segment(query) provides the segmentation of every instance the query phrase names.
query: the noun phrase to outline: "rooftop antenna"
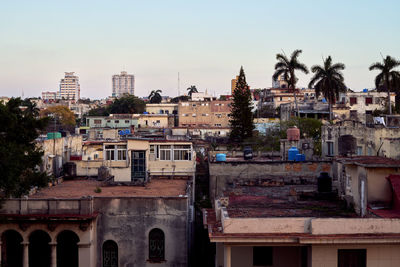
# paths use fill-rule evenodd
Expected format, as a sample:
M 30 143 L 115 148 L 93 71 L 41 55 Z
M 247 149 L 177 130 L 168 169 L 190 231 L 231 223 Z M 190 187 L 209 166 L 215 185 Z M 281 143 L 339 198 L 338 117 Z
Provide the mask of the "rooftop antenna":
M 21 94 L 21 99 L 24 99 L 24 93 L 23 88 Z
M 384 58 L 382 54 L 382 52 L 380 52 L 380 54 L 383 60 L 384 60 Z
M 180 74 L 178 71 L 178 97 L 180 94 Z

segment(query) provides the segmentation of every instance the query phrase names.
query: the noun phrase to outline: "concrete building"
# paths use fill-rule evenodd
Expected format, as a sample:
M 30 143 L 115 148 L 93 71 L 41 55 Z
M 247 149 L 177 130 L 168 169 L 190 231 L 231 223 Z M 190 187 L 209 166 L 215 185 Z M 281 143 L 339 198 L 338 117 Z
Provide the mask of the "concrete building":
M 233 93 L 236 88 L 236 84 L 239 78 L 239 76 L 236 76 L 236 78 L 231 80 L 231 95 L 233 95 Z
M 130 74 L 129 74 L 125 71 L 121 71 L 121 74 L 117 74 L 112 76 L 112 96 L 115 97 L 120 97 L 126 94 L 134 95 L 134 86 L 135 80 L 134 75 Z
M 387 92 L 367 91 L 369 90 L 361 92 L 348 92 L 345 94 L 341 94 L 340 99 L 340 103 L 345 104 L 350 107 L 350 111 L 349 117 L 345 117 L 348 119 L 358 120 L 364 123 L 369 122 L 372 118 L 372 113 L 376 110 L 380 111 L 385 109 L 387 104 Z M 394 104 L 395 102 L 395 93 L 391 93 L 391 103 Z
M 0 225 L 1 245 L 0 253 L 2 266 L 23 267 L 96 267 L 141 266 L 188 266 L 188 259 L 192 220 L 191 209 L 191 190 L 187 180 L 153 180 L 144 187 L 107 185 L 96 180 L 79 180 L 67 181 L 40 191 L 23 199 L 10 199 L 5 201 L 0 210 L 0 216 L 3 221 Z
M 76 73 L 72 72 L 65 72 L 65 76 L 60 82 L 60 95 L 61 99 L 76 101 L 80 100 L 80 90 L 79 77 L 74 74 Z
M 338 195 L 338 187 L 339 181 L 336 175 L 337 171 L 329 161 L 287 162 L 288 161 L 254 160 L 247 161 L 237 158 L 227 158 L 226 162 L 210 162 L 210 193 L 214 208 L 203 210 L 204 223 L 209 235 L 210 241 L 216 244 L 215 266 L 236 267 L 268 266 L 281 267 L 309 267 L 314 266 L 341 267 L 356 266 L 400 266 L 400 258 L 397 253 L 400 249 L 400 217 L 398 211 L 388 212 L 386 217 L 369 212 L 362 218 L 345 205 Z M 333 175 L 332 186 L 323 187 L 317 177 L 321 171 Z M 376 181 L 385 179 L 385 174 L 378 171 L 379 177 L 373 177 L 371 186 L 376 187 L 375 192 L 380 190 L 382 183 Z M 396 199 L 397 191 L 390 192 L 385 189 L 380 195 L 388 194 Z
M 206 89 L 206 92 L 202 92 L 192 93 L 191 97 L 191 101 L 209 101 L 216 100 L 216 97 L 212 97 L 214 96 L 208 94 Z
M 42 92 L 42 100 L 50 102 L 54 102 L 61 99 L 61 95 L 60 91 L 56 92 L 52 92 L 46 91 L 47 92 Z
M 324 125 L 321 129 L 322 155 L 324 157 L 335 157 L 342 154 L 362 156 L 377 156 L 400 159 L 400 152 L 398 148 L 400 146 L 399 125 L 392 125 L 387 127 L 381 124 L 371 125 L 367 126 L 360 121 L 348 120 L 340 121 L 333 125 Z M 354 138 L 351 143 L 344 143 L 346 138 L 348 137 Z M 387 119 L 388 122 L 391 123 L 391 119 Z M 387 116 L 391 118 L 396 116 Z M 344 144 L 346 146 L 340 146 Z
M 225 101 L 218 100 L 214 101 L 197 101 L 179 102 L 178 112 L 179 116 L 179 127 L 217 127 L 228 128 L 230 124 L 229 121 L 229 117 L 231 110 L 231 101 Z
M 272 83 L 272 87 L 275 88 L 288 88 L 288 83 L 284 80 L 284 76 L 283 74 L 278 77 L 278 78 L 274 80 L 273 78 Z
M 178 114 L 178 103 L 160 103 L 158 104 L 146 104 L 146 112 L 148 112 L 150 114 Z

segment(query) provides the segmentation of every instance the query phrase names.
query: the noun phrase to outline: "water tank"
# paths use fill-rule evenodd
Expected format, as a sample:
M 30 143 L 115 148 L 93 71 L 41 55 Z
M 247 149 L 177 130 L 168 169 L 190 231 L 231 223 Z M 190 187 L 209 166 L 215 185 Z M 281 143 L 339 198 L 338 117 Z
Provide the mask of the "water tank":
M 356 139 L 354 136 L 350 135 L 343 135 L 338 138 L 338 149 L 339 155 L 344 156 L 354 155 L 356 152 Z
M 305 161 L 305 155 L 303 154 L 296 154 L 295 157 L 295 161 L 300 161 L 298 162 Z
M 368 92 L 368 89 L 363 89 L 364 94 L 365 93 Z
M 288 151 L 288 160 L 290 161 L 294 161 L 297 154 L 299 154 L 299 149 L 298 151 L 297 147 L 291 147 Z
M 318 192 L 321 193 L 328 193 L 332 192 L 332 179 L 327 172 L 321 172 L 320 175 L 317 180 L 318 188 Z
M 244 159 L 247 160 L 251 160 L 253 157 L 253 152 L 251 147 L 250 146 L 246 146 L 245 148 L 244 146 L 243 155 Z
M 226 160 L 226 154 L 222 153 L 217 153 L 216 156 L 216 161 L 219 162 L 225 162 Z
M 300 130 L 296 127 L 292 127 L 287 129 L 287 137 L 288 141 L 299 141 L 300 139 Z

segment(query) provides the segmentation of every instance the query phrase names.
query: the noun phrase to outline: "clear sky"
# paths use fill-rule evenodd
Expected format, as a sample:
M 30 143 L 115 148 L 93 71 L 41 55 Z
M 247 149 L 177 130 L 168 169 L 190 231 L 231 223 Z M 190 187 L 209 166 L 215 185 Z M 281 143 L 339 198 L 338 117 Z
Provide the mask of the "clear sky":
M 319 1 L 315 0 L 289 1 L 263 0 L 258 1 L 210 0 L 195 1 L 153 0 L 142 1 L 96 0 L 65 1 L 1 0 L 0 11 L 0 96 L 21 96 L 22 90 L 25 96 L 40 96 L 42 91 L 56 91 L 65 71 L 74 71 L 80 76 L 81 97 L 102 98 L 111 95 L 111 76 L 125 70 L 136 75 L 136 95 L 144 96 L 154 89 L 162 89 L 164 95 L 177 96 L 177 75 L 179 71 L 181 94 L 189 85 L 196 85 L 201 92 L 207 89 L 209 93 L 221 94 L 230 92 L 230 81 L 243 65 L 249 85 L 253 88 L 270 88 L 276 54 L 284 50 L 288 55 L 295 49 L 302 49 L 303 53 L 299 59 L 308 66 L 321 63 L 323 57 L 331 55 L 334 61 L 346 63 L 345 78 L 346 84 L 355 91 L 373 87 L 373 80 L 376 73 L 368 70 L 369 64 L 381 60 L 380 52 L 400 59 L 400 1 L 354 0 Z M 307 86 L 311 75 L 300 75 L 299 86 Z

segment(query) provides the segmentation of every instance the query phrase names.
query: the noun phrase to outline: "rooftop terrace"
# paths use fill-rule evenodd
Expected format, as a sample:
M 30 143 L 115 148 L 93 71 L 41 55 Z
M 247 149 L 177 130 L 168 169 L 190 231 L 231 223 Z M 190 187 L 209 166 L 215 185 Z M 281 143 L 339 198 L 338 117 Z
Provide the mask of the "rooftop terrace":
M 30 196 L 29 198 L 37 199 L 56 198 L 64 199 L 75 198 L 81 198 L 86 196 L 101 197 L 175 197 L 186 194 L 186 188 L 187 180 L 158 180 L 154 179 L 144 186 L 126 186 L 122 185 L 114 186 L 108 186 L 99 181 L 91 180 L 79 180 L 65 181 L 57 185 L 39 190 L 38 192 Z M 97 187 L 101 189 L 101 193 L 94 193 Z

